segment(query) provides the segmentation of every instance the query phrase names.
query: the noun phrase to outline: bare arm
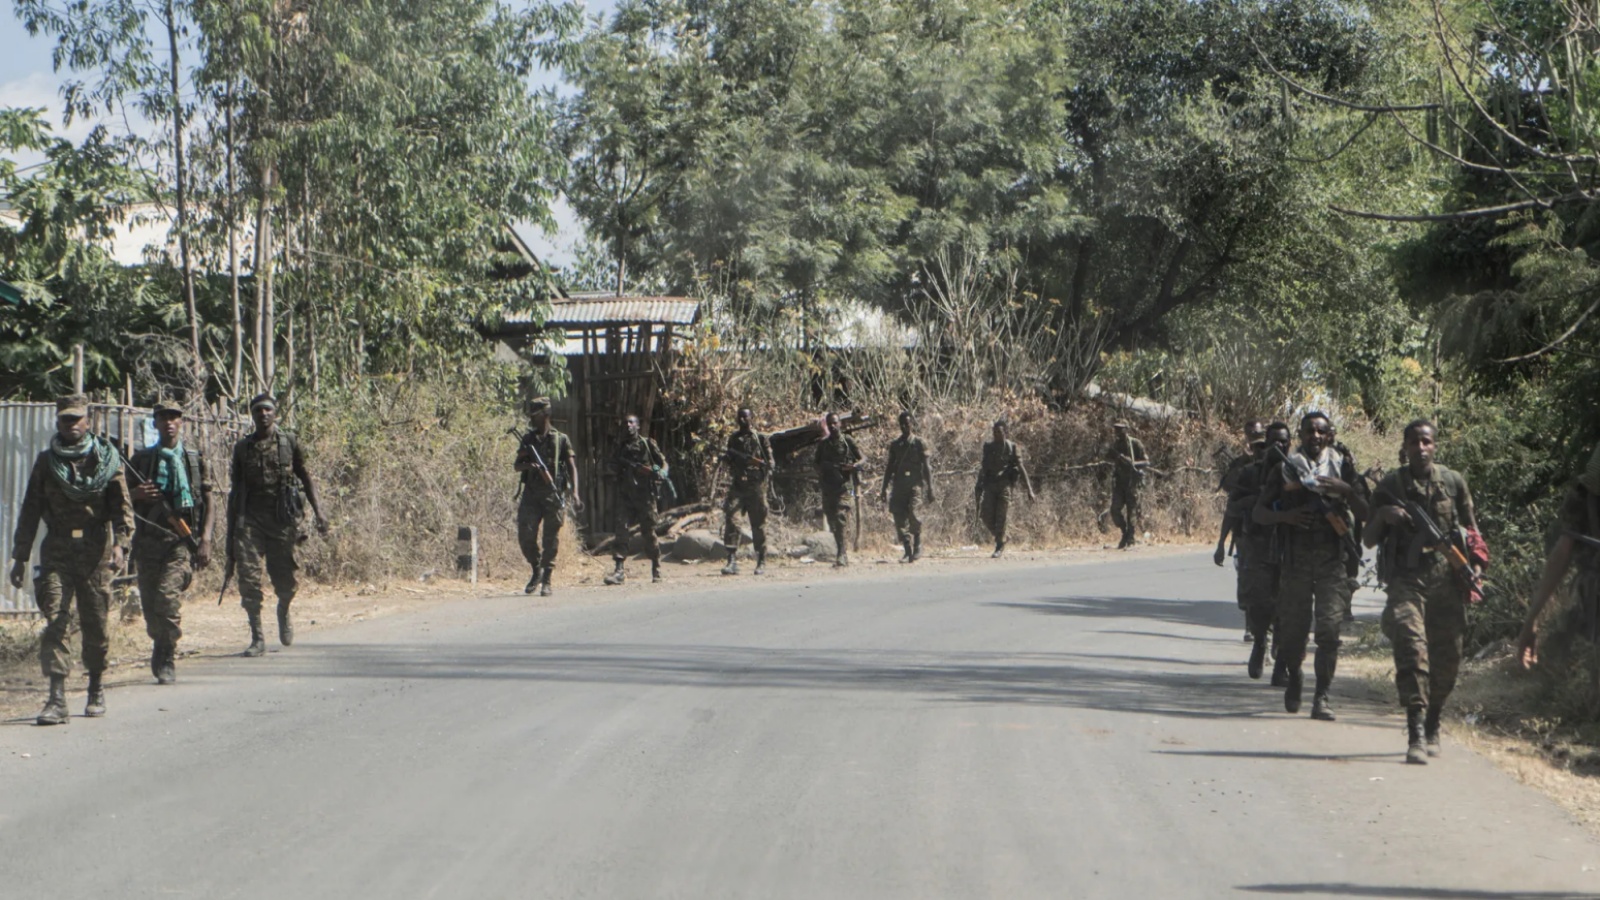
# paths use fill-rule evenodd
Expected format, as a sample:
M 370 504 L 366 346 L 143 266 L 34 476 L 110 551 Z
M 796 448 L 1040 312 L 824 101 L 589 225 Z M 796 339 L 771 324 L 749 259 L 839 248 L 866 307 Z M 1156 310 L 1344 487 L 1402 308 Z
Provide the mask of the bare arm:
M 322 510 L 314 484 L 305 463 L 298 441 L 296 441 L 293 458 L 293 466 L 294 472 L 304 487 L 307 499 L 312 509 L 316 525 L 319 531 L 326 532 L 328 528 L 328 522 Z

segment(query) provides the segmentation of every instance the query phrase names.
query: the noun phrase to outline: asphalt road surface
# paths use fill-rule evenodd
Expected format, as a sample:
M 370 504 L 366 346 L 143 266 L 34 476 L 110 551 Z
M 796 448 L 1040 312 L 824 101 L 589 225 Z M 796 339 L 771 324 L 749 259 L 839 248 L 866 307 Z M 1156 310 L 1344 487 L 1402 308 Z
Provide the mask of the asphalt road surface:
M 1600 846 L 1552 804 L 1447 739 L 1445 757 L 1424 768 L 1404 766 L 1401 720 L 1393 711 L 1340 702 L 1334 725 L 1283 714 L 1280 693 L 1247 678 L 1230 575 L 1201 555 L 1119 557 L 1111 563 L 954 565 L 807 571 L 805 581 L 682 578 L 682 588 L 572 592 L 555 608 L 518 597 L 453 603 L 359 625 L 308 632 L 294 648 L 257 660 L 226 658 L 184 665 L 178 686 L 114 689 L 110 717 L 53 728 L 0 727 L 0 898 L 25 898 L 1210 898 L 1215 897 L 1600 898 Z

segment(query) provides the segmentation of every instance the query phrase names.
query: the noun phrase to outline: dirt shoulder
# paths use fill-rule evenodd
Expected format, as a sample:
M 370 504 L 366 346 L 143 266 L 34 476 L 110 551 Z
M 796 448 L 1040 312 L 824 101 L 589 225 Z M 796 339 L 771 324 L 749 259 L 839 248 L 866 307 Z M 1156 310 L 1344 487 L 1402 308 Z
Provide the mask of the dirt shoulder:
M 473 599 L 522 593 L 522 579 L 485 581 L 472 585 L 458 580 L 434 578 L 427 581 L 308 588 L 295 600 L 296 637 L 305 638 L 320 630 Z M 649 584 L 647 562 L 635 559 L 628 564 L 630 580 L 621 591 L 605 588 L 601 581 L 612 568 L 608 558 L 579 555 L 557 567 L 554 597 L 529 599 L 545 607 L 605 603 L 608 598 L 736 585 L 734 580 L 720 575 L 721 561 L 664 562 L 662 584 Z M 35 637 L 43 624 L 36 618 L 0 619 L 0 723 L 30 722 L 43 701 L 47 681 L 38 670 Z M 1001 560 L 991 560 L 986 548 L 970 546 L 931 551 L 915 565 L 918 571 L 932 569 L 956 572 L 978 568 L 1046 563 L 1087 563 L 1132 555 L 1152 558 L 1210 549 L 1199 544 L 1147 544 L 1122 553 L 1107 545 L 1046 549 L 1010 548 Z M 238 655 L 249 642 L 248 628 L 235 591 L 219 606 L 214 594 L 192 589 L 184 604 L 178 673 L 209 658 Z M 110 661 L 106 684 L 111 688 L 155 684 L 148 667 L 150 645 L 142 617 L 134 607 L 113 613 Z M 848 570 L 852 578 L 897 577 L 906 570 L 898 561 L 898 547 L 865 547 Z M 770 559 L 764 579 L 777 582 L 811 580 L 831 570 L 830 562 L 784 557 Z M 81 712 L 86 678 L 74 656 L 74 673 L 69 680 L 69 710 Z M 276 632 L 269 605 L 267 627 L 269 648 L 276 645 Z M 748 573 L 751 562 L 740 563 Z

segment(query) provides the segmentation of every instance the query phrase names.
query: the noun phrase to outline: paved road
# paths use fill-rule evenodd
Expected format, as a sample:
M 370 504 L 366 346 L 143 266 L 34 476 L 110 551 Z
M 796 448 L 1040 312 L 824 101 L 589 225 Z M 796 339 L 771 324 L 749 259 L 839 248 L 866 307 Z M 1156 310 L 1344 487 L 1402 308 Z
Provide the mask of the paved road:
M 1547 801 L 1456 746 L 1429 768 L 1404 767 L 1399 718 L 1345 704 L 1336 725 L 1283 715 L 1276 691 L 1247 680 L 1229 578 L 1200 555 L 1081 565 L 1008 564 L 816 573 L 806 582 L 688 580 L 688 592 L 625 588 L 550 609 L 519 598 L 458 603 L 357 626 L 311 632 L 291 652 L 186 665 L 181 685 L 114 690 L 111 717 L 58 728 L 0 727 L 0 896 L 8 898 L 144 897 L 343 898 L 1203 898 L 1207 897 L 1600 898 L 1600 846 Z

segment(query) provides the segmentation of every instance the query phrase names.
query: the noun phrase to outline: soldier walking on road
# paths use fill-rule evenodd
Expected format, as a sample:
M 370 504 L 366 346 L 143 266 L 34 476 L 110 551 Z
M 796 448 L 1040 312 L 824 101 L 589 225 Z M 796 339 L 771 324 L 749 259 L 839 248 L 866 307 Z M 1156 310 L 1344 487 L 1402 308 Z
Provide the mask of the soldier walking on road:
M 1408 763 L 1426 764 L 1428 756 L 1439 756 L 1440 714 L 1456 682 L 1462 656 L 1467 606 L 1487 559 L 1487 548 L 1478 534 L 1471 492 L 1462 475 L 1434 461 L 1436 428 L 1430 421 L 1419 419 L 1407 425 L 1403 434 L 1408 466 L 1388 473 L 1373 494 L 1371 524 L 1363 538 L 1369 547 L 1382 545 L 1387 599 L 1382 621 L 1384 633 L 1392 642 L 1398 695 L 1407 712 Z M 1471 567 L 1471 577 L 1457 567 L 1457 561 Z
M 1261 439 L 1252 444 L 1251 463 L 1234 469 L 1228 500 L 1227 515 L 1235 520 L 1233 531 L 1237 555 L 1238 601 L 1246 616 L 1246 631 L 1253 643 L 1247 666 L 1247 673 L 1253 680 L 1261 677 L 1268 648 L 1269 637 L 1276 619 L 1279 569 L 1273 555 L 1270 529 L 1256 523 L 1253 518 L 1253 511 L 1262 488 L 1263 479 L 1272 467 L 1268 460 L 1268 448 L 1275 448 L 1278 454 L 1288 453 L 1291 441 L 1289 427 L 1280 421 L 1267 426 Z
M 924 494 L 928 503 L 934 502 L 933 478 L 926 443 L 914 433 L 915 419 L 910 411 L 903 411 L 898 418 L 902 435 L 890 444 L 880 497 L 886 497 L 899 541 L 905 550 L 901 562 L 909 563 L 921 558 L 922 523 L 917 513 Z
M 575 510 L 582 510 L 574 452 L 569 437 L 551 427 L 549 399 L 541 397 L 529 401 L 526 408 L 530 421 L 530 432 L 522 435 L 514 465 L 520 479 L 517 531 L 519 547 L 532 572 L 524 594 L 552 595 L 551 578 L 558 551 L 565 499 L 570 489 Z
M 741 408 L 737 414 L 737 431 L 730 436 L 722 460 L 730 472 L 730 485 L 722 507 L 724 518 L 723 540 L 728 549 L 727 561 L 721 572 L 725 575 L 738 575 L 737 552 L 742 536 L 735 517 L 742 511 L 749 519 L 756 559 L 754 574 L 763 575 L 767 546 L 765 524 L 768 512 L 766 498 L 768 479 L 773 467 L 773 456 L 768 438 L 752 429 L 753 413 L 749 408 Z
M 640 421 L 637 415 L 628 415 L 624 420 L 626 436 L 619 444 L 611 463 L 618 485 L 616 514 L 617 528 L 613 540 L 614 571 L 604 578 L 605 585 L 621 585 L 625 579 L 624 566 L 630 543 L 630 533 L 636 526 L 644 542 L 646 553 L 651 562 L 652 582 L 660 582 L 660 549 L 656 533 L 657 493 L 661 484 L 668 476 L 668 465 L 665 456 L 653 440 L 640 432 Z
M 1239 547 L 1245 521 L 1249 519 L 1253 508 L 1254 493 L 1244 498 L 1252 505 L 1235 504 L 1233 500 L 1239 477 L 1246 468 L 1260 461 L 1262 450 L 1265 446 L 1266 421 L 1252 418 L 1243 427 L 1247 451 L 1229 461 L 1219 481 L 1218 490 L 1230 498 L 1222 519 L 1213 561 L 1218 567 L 1223 566 L 1229 553 L 1229 542 L 1232 537 L 1237 569 L 1240 573 L 1240 591 L 1237 600 L 1240 611 L 1246 610 L 1246 601 L 1243 592 L 1243 556 Z M 1244 638 L 1246 642 L 1254 640 L 1247 617 Z
M 1559 532 L 1549 552 L 1542 575 L 1531 597 L 1523 628 L 1518 640 L 1518 657 L 1522 668 L 1527 669 L 1537 664 L 1537 625 L 1541 612 L 1560 586 L 1568 570 L 1576 561 L 1580 574 L 1576 577 L 1577 609 L 1580 631 L 1592 644 L 1600 645 L 1600 445 L 1592 453 L 1584 470 L 1569 488 L 1560 511 L 1557 524 Z
M 1288 676 L 1283 705 L 1288 713 L 1300 711 L 1303 689 L 1302 667 L 1307 647 L 1307 636 L 1314 622 L 1316 642 L 1314 670 L 1316 680 L 1311 716 L 1319 720 L 1334 721 L 1329 692 L 1337 664 L 1345 596 L 1351 589 L 1344 567 L 1349 553 L 1360 553 L 1351 535 L 1354 520 L 1365 519 L 1368 510 L 1365 487 L 1349 460 L 1331 447 L 1331 421 L 1321 412 L 1308 412 L 1301 420 L 1298 450 L 1268 467 L 1253 514 L 1258 525 L 1279 526 L 1276 536 L 1280 569 L 1277 622 L 1279 647 L 1278 660 Z
M 309 501 L 317 530 L 325 534 L 329 529 L 297 438 L 277 425 L 276 400 L 266 392 L 252 399 L 250 409 L 256 430 L 236 443 L 231 458 L 229 512 L 230 537 L 237 562 L 241 604 L 247 613 L 252 642 L 242 655 L 260 658 L 266 651 L 261 615 L 264 598 L 263 573 L 271 580 L 277 602 L 278 633 L 282 647 L 293 645 L 294 632 L 290 609 L 298 588 L 296 552 L 305 502 Z
M 40 638 L 41 673 L 49 680 L 48 700 L 35 720 L 40 726 L 69 723 L 65 681 L 71 670 L 67 644 L 75 600 L 82 639 L 82 658 L 89 680 L 85 717 L 106 714 L 102 675 L 108 664 L 108 626 L 111 572 L 122 569 L 133 518 L 118 451 L 108 442 L 89 433 L 88 400 L 80 393 L 57 399 L 57 431 L 48 448 L 38 455 L 31 470 L 14 535 L 10 584 L 21 589 L 40 522 L 47 527 L 33 588 L 39 611 L 47 624 Z
M 1120 421 L 1113 424 L 1114 436 L 1105 456 L 1115 467 L 1110 509 L 1112 520 L 1122 531 L 1118 549 L 1125 549 L 1133 545 L 1141 517 L 1139 494 L 1148 464 L 1148 458 L 1142 442 L 1130 435 L 1128 423 Z
M 824 418 L 824 435 L 815 452 L 815 464 L 818 474 L 824 517 L 836 543 L 835 569 L 848 565 L 845 528 L 855 497 L 854 487 L 861 469 L 862 454 L 854 441 L 841 431 L 837 414 L 829 411 Z
M 992 440 L 983 445 L 980 466 L 974 492 L 981 522 L 994 538 L 995 546 L 991 558 L 1001 557 L 1006 543 L 1008 515 L 1012 490 L 1019 480 L 1025 485 L 1030 500 L 1037 499 L 1016 444 L 1007 439 L 1008 426 L 1005 419 L 995 421 L 992 427 Z
M 132 548 L 137 570 L 141 604 L 148 634 L 152 641 L 151 671 L 159 684 L 174 684 L 176 647 L 181 635 L 181 598 L 191 583 L 194 569 L 207 567 L 211 556 L 215 506 L 209 469 L 200 451 L 185 447 L 182 438 L 184 412 L 176 403 L 160 401 L 153 408 L 159 444 L 138 450 L 129 462 L 135 477 L 130 485 L 136 519 Z

